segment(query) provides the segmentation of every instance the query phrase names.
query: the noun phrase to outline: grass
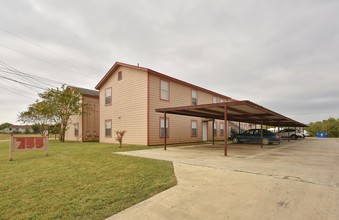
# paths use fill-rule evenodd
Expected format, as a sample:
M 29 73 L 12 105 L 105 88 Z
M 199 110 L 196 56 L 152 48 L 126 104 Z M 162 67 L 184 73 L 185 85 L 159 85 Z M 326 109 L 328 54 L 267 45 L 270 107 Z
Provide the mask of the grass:
M 124 146 L 118 149 L 118 145 L 94 143 L 80 143 L 49 141 L 49 156 L 45 157 L 43 151 L 25 152 L 14 152 L 13 162 L 8 160 L 8 148 L 9 142 L 0 142 L 0 219 L 103 219 L 175 185 L 176 180 L 171 162 L 113 154 L 112 152 L 150 148 L 146 146 Z
M 0 140 L 9 140 L 10 136 L 9 134 L 0 134 Z

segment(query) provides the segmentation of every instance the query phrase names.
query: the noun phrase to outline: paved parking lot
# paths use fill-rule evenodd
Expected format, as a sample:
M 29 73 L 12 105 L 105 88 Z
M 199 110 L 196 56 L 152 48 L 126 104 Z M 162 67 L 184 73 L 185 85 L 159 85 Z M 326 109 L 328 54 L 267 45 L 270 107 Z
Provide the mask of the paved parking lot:
M 123 154 L 173 161 L 176 175 L 178 180 L 178 185 L 117 214 L 109 219 L 243 219 L 339 219 L 339 139 L 324 139 L 306 138 L 308 139 L 289 142 L 285 141 L 280 145 L 272 145 L 266 146 L 262 149 L 256 144 L 229 145 L 228 156 L 223 156 L 223 145 L 205 145 L 174 147 L 169 146 L 168 150 L 157 149 L 129 152 L 124 152 Z

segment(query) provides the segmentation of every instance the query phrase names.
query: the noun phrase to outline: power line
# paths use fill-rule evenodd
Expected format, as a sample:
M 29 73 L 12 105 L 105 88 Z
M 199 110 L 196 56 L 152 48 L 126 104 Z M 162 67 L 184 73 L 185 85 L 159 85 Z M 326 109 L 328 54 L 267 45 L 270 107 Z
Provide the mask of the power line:
M 0 87 L 4 88 L 7 91 L 11 92 L 18 95 L 23 96 L 30 99 L 34 98 L 33 95 L 36 96 L 36 94 L 30 91 L 25 91 L 18 88 L 19 87 L 13 88 L 7 84 L 4 84 L 0 82 Z M 33 96 L 29 96 L 28 97 L 27 92 L 31 92 L 29 93 Z
M 63 82 L 54 80 L 45 78 L 38 76 L 33 75 L 31 74 L 25 73 L 16 69 L 13 67 L 0 60 L 0 68 L 5 70 L 2 70 L 2 72 L 4 72 L 27 78 L 30 78 L 35 80 L 46 84 L 50 86 L 53 86 L 52 83 L 55 84 L 66 84 Z
M 56 52 L 47 48 L 32 41 L 28 39 L 11 32 L 0 27 L 0 30 L 17 38 L 27 42 L 31 44 L 44 50 L 48 51 L 48 52 L 58 56 L 76 63 L 79 64 L 83 65 L 97 71 L 102 71 L 94 67 L 88 65 L 84 63 L 67 56 L 64 55 Z
M 21 51 L 7 46 L 0 43 L 0 46 L 4 47 L 11 50 L 15 51 L 24 55 L 32 58 L 37 60 L 41 62 L 47 63 L 47 64 L 55 66 L 59 68 L 63 68 L 65 70 L 78 74 L 83 76 L 83 75 L 89 78 L 94 79 L 92 76 L 92 75 L 77 72 L 69 68 L 52 63 L 41 59 L 26 53 Z
M 0 74 L 0 78 L 7 80 L 10 82 L 13 82 L 29 89 L 29 91 L 36 89 L 41 89 L 45 90 L 49 87 L 50 87 L 54 86 L 51 84 L 64 84 L 64 83 L 57 81 L 48 79 L 23 72 L 16 69 L 3 61 L 0 60 Z M 38 90 L 34 92 L 38 93 Z M 2 72 L 3 75 L 1 75 Z
M 10 77 L 0 76 L 0 78 L 6 79 L 11 81 L 16 82 L 20 84 L 36 88 L 44 90 L 47 88 L 45 88 L 33 85 L 23 82 L 13 79 L 9 78 Z
M 21 86 L 24 86 L 29 89 L 29 91 L 36 89 L 48 90 L 48 87 L 54 87 L 51 84 L 63 85 L 62 84 L 69 86 L 74 86 L 72 85 L 58 81 L 45 78 L 31 74 L 26 73 L 16 69 L 3 61 L 0 60 L 0 78 L 7 80 L 11 83 L 15 83 Z M 36 83 L 36 81 L 41 83 L 44 87 L 43 88 L 40 84 Z M 15 86 L 16 90 L 18 90 L 18 86 Z M 6 75 L 1 75 L 1 73 L 5 74 Z M 38 90 L 34 92 L 38 93 Z M 11 88 L 10 86 L 7 87 Z

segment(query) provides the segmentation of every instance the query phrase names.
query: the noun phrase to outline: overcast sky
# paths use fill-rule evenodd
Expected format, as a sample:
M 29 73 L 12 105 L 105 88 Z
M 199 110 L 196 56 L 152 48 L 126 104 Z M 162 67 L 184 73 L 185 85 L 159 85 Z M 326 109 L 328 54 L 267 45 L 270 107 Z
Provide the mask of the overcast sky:
M 92 89 L 116 61 L 143 66 L 168 75 L 240 100 L 249 100 L 284 115 L 304 123 L 326 119 L 330 117 L 339 118 L 339 1 L 331 0 L 302 0 L 296 1 L 284 0 L 235 0 L 215 1 L 193 0 L 150 1 L 78 0 L 2 0 L 0 11 L 0 61 L 22 72 L 76 86 Z M 6 122 L 18 124 L 17 115 L 37 99 L 37 93 L 44 91 L 31 86 L 41 87 L 58 86 L 52 82 L 36 81 L 23 85 L 9 80 L 8 78 L 20 81 L 20 77 L 12 75 L 0 68 L 0 124 Z

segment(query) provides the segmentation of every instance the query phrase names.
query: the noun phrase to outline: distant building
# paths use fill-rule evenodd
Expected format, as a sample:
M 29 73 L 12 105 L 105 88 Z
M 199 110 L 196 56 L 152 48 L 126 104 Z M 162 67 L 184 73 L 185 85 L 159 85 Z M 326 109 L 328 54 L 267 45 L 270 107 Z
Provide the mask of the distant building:
M 32 133 L 33 133 L 33 131 L 32 126 L 28 125 L 11 125 L 11 126 L 2 130 L 4 133 L 13 134 Z

